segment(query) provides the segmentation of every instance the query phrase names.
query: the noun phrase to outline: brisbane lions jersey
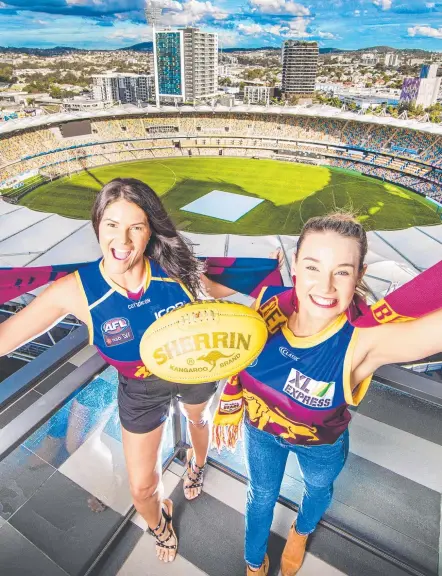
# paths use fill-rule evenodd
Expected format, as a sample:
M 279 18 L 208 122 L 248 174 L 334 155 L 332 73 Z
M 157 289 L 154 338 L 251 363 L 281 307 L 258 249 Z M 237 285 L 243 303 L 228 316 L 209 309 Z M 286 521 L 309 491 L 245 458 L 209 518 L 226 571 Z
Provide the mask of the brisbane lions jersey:
M 146 259 L 146 279 L 138 294 L 128 292 L 113 282 L 105 273 L 102 259 L 91 263 L 75 272 L 78 283 L 86 299 L 89 313 L 89 320 L 88 324 L 90 343 L 95 345 L 103 358 L 125 376 L 129 378 L 146 378 L 151 374 L 144 365 L 140 357 L 139 346 L 143 334 L 152 323 L 164 314 L 193 300 L 192 296 L 183 284 L 169 278 L 164 270 L 154 261 Z
M 333 444 L 347 427 L 351 417 L 347 407 L 361 402 L 370 382 L 371 377 L 362 382 L 353 394 L 351 388 L 351 365 L 358 332 L 348 321 L 345 314 L 340 315 L 334 322 L 321 332 L 311 337 L 296 337 L 287 326 L 287 299 L 292 291 L 285 288 L 264 288 L 257 302 L 257 308 L 266 321 L 270 332 L 268 341 L 260 355 L 240 376 L 248 419 L 253 426 L 283 438 L 290 443 L 304 445 Z

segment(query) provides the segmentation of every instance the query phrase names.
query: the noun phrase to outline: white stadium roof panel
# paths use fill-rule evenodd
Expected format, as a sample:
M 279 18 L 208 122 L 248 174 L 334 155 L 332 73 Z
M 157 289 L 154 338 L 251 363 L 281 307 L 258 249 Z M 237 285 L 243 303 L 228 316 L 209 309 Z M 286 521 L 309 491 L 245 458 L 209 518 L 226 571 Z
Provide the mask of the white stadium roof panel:
M 442 244 L 426 235 L 415 228 L 393 231 L 381 231 L 377 233 L 383 240 L 389 244 L 409 262 L 413 266 L 420 270 L 423 270 L 432 266 L 442 259 Z
M 37 258 L 60 243 L 65 242 L 69 236 L 81 227 L 88 225 L 87 221 L 64 218 L 53 213 L 50 217 L 39 222 L 17 234 L 1 242 L 1 254 L 3 258 L 8 258 L 15 255 L 14 266 L 32 266 Z
M 40 212 L 36 212 L 23 207 L 21 209 L 0 216 L 0 242 L 14 235 L 21 234 L 30 228 L 32 231 L 32 226 L 38 222 L 48 219 L 51 215 Z
M 184 236 L 190 240 L 194 245 L 194 251 L 199 256 L 215 256 L 220 257 L 225 255 L 225 250 L 227 235 L 223 234 L 218 235 L 216 234 L 208 234 L 208 235 L 185 232 Z
M 23 209 L 23 207 L 21 206 L 8 203 L 0 199 L 0 216 L 4 215 L 5 214 L 9 214 L 15 211 Z
M 283 247 L 285 255 L 287 259 L 286 266 L 286 271 L 283 267 L 282 272 L 283 279 L 286 286 L 292 284 L 291 273 L 291 267 L 293 255 L 295 251 L 299 237 L 300 236 L 280 235 L 279 238 Z
M 432 238 L 442 243 L 442 225 L 438 225 L 434 226 L 420 226 L 416 228 L 418 229 L 426 234 Z
M 94 232 L 91 223 L 87 223 L 87 225 L 79 228 L 62 242 L 58 243 L 36 259 L 31 266 L 40 266 L 61 264 L 68 263 L 77 263 L 97 260 L 101 255 L 101 251 Z M 0 256 L 1 254 L 1 242 L 0 244 Z
M 395 261 L 409 266 L 408 260 L 404 257 L 391 246 L 384 241 L 378 234 L 377 232 L 372 231 L 367 233 L 368 245 L 368 251 L 365 263 L 370 264 L 382 261 Z
M 263 114 L 311 116 L 326 118 L 334 118 L 345 121 L 350 120 L 358 122 L 392 126 L 398 128 L 406 128 L 438 135 L 442 135 L 442 125 L 428 122 L 423 122 L 416 120 L 406 120 L 385 116 L 377 116 L 370 114 L 359 114 L 325 105 L 307 105 L 290 107 L 272 106 L 240 105 L 229 108 L 224 106 L 211 107 L 206 105 L 198 106 L 185 106 L 178 108 L 171 106 L 163 106 L 159 108 L 148 106 L 141 108 L 134 105 L 126 105 L 100 110 L 52 114 L 7 121 L 0 124 L 0 135 L 7 134 L 36 127 L 44 127 L 74 120 L 108 118 L 123 116 L 153 116 L 157 114 L 162 115 L 166 114 L 177 115 L 181 113 L 226 113 L 239 114 L 250 113 L 258 115 Z
M 279 248 L 280 244 L 276 236 L 253 236 L 229 235 L 228 247 L 226 255 L 230 257 L 238 257 L 245 256 L 257 258 L 267 258 L 269 254 Z

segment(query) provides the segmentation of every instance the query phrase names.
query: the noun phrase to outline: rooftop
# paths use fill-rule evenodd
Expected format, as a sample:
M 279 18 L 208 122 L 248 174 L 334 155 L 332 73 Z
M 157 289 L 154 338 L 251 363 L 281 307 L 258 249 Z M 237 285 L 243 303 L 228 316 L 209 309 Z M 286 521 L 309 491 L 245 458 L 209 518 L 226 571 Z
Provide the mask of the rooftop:
M 0 135 L 33 128 L 49 126 L 80 119 L 110 118 L 124 116 L 151 116 L 168 114 L 175 116 L 181 114 L 216 113 L 267 115 L 287 115 L 313 117 L 318 117 L 371 124 L 386 125 L 397 128 L 416 130 L 437 135 L 442 135 L 442 125 L 428 122 L 424 122 L 413 119 L 403 120 L 398 118 L 377 116 L 372 114 L 358 114 L 329 106 L 316 104 L 290 107 L 286 106 L 272 106 L 242 105 L 231 107 L 219 105 L 213 108 L 207 105 L 198 105 L 194 106 L 186 105 L 179 108 L 172 106 L 163 106 L 159 108 L 149 105 L 143 109 L 131 104 L 97 111 L 84 111 L 54 114 L 14 120 L 7 121 L 0 125 Z

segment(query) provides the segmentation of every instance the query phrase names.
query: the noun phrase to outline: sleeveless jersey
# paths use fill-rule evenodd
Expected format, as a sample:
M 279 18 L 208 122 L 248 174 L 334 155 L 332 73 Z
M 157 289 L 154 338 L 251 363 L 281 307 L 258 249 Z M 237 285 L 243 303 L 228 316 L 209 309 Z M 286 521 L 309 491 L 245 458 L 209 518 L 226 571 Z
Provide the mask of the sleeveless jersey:
M 89 313 L 88 327 L 90 343 L 95 345 L 103 358 L 127 378 L 146 378 L 151 374 L 144 365 L 140 357 L 139 347 L 141 338 L 148 327 L 157 319 L 168 312 L 193 300 L 191 295 L 184 285 L 169 278 L 163 269 L 154 261 L 146 259 L 146 278 L 144 286 L 137 298 L 113 282 L 105 273 L 102 260 L 90 263 L 75 272 L 79 286 L 86 300 Z
M 359 403 L 367 390 L 371 377 L 360 384 L 355 395 L 351 389 L 351 365 L 358 332 L 348 321 L 345 314 L 340 315 L 330 326 L 314 336 L 301 338 L 294 335 L 287 326 L 287 319 L 293 309 L 291 301 L 291 288 L 264 288 L 257 303 L 257 308 L 268 324 L 270 335 L 266 345 L 257 359 L 240 376 L 248 418 L 252 425 L 284 439 L 293 445 L 333 444 L 347 427 L 351 418 L 347 405 Z

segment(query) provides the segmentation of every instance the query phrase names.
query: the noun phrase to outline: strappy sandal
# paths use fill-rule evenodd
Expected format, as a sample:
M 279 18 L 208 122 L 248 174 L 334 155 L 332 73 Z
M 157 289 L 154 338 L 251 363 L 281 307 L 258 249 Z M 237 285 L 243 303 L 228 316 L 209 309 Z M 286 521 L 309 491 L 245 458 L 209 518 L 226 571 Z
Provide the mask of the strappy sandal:
M 148 527 L 148 531 L 155 539 L 156 546 L 167 551 L 175 551 L 173 558 L 169 561 L 169 555 L 167 555 L 167 562 L 175 560 L 177 548 L 177 537 L 172 525 L 173 505 L 172 501 L 168 499 L 165 499 L 162 504 L 166 506 L 167 512 L 162 506 L 162 514 L 158 525 L 154 530 Z M 167 544 L 174 536 L 176 543 L 174 544 Z M 167 537 L 163 538 L 163 537 L 167 529 L 168 533 Z M 162 524 L 164 519 L 164 525 Z
M 192 448 L 187 450 L 187 477 L 191 484 L 184 484 L 184 493 L 187 500 L 192 500 L 199 496 L 201 492 L 203 484 L 203 475 L 206 467 L 206 463 L 201 467 L 197 465 L 195 459 Z M 200 489 L 200 492 L 193 498 L 189 497 L 186 492 L 195 488 Z M 190 477 L 190 473 L 195 477 Z

